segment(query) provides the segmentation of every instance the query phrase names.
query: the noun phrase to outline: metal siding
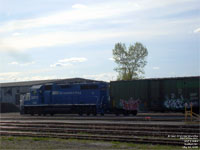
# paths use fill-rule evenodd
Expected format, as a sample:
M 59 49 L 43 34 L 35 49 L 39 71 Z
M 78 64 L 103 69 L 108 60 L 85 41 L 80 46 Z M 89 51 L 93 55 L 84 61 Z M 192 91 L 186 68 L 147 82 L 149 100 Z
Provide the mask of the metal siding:
M 111 82 L 110 87 L 110 92 L 112 103 L 114 108 L 119 108 L 121 109 L 120 103 L 120 99 L 126 100 L 126 101 L 130 99 L 131 98 L 133 98 L 133 100 L 140 100 L 140 102 L 139 109 L 145 111 L 143 110 L 147 110 L 147 105 L 148 93 L 147 88 L 148 90 L 148 85 L 147 81 L 135 80 L 131 81 L 121 81 Z
M 194 105 L 194 107 L 199 107 L 199 102 L 198 104 L 199 98 L 199 78 L 180 78 L 178 79 L 171 79 L 165 80 L 164 94 L 165 94 L 164 102 L 164 107 L 170 110 L 183 110 L 184 108 L 184 104 L 192 102 Z
M 135 80 L 131 81 L 115 81 L 111 82 L 110 87 L 112 102 L 113 106 L 119 108 L 120 106 L 120 98 L 128 99 L 130 97 L 134 97 L 132 98 L 137 99 L 139 98 L 141 102 L 139 108 L 140 110 L 144 111 L 149 110 L 160 111 L 164 111 L 169 108 L 166 107 L 167 104 L 166 101 L 170 101 L 170 105 L 175 105 L 169 110 L 180 110 L 184 107 L 180 106 L 187 101 L 196 101 L 195 103 L 200 100 L 199 99 L 199 95 L 200 91 L 199 86 L 199 77 L 190 77 L 186 78 L 176 78 L 154 79 Z

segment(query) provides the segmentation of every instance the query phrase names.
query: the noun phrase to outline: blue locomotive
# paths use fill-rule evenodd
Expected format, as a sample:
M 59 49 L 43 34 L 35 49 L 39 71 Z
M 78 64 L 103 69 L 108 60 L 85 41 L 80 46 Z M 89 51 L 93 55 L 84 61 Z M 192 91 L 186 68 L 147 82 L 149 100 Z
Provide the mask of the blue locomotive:
M 32 86 L 30 90 L 30 93 L 27 93 L 21 101 L 21 114 L 29 114 L 33 115 L 36 114 L 41 115 L 50 114 L 52 115 L 58 113 L 60 114 L 65 113 L 77 113 L 80 115 L 85 114 L 89 115 L 91 114 L 95 115 L 99 114 L 104 115 L 105 112 L 109 110 L 109 87 L 108 89 L 109 84 L 104 82 L 93 82 L 89 83 L 85 83 L 63 84 L 52 84 L 40 85 Z

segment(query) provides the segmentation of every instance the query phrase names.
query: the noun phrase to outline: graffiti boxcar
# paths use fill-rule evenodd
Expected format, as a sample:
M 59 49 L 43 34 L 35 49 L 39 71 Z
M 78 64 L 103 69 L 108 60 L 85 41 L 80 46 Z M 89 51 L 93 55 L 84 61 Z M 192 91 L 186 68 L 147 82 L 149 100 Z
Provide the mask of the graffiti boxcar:
M 114 81 L 110 83 L 110 91 L 111 101 L 113 108 L 120 110 L 126 110 L 134 107 L 134 105 L 139 104 L 139 110 L 142 111 L 183 111 L 184 109 L 185 103 L 193 105 L 193 109 L 195 112 L 199 112 L 199 81 L 200 77 L 181 77 L 177 78 L 173 78 L 151 79 L 144 79 L 128 81 Z

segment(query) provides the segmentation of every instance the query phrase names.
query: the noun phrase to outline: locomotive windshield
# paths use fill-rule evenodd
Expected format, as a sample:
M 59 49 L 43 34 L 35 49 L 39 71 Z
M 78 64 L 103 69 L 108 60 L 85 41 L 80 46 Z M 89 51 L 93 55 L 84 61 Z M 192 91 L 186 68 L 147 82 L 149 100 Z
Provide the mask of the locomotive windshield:
M 47 90 L 52 90 L 52 85 L 45 85 L 44 89 Z
M 31 92 L 31 96 L 36 96 L 37 94 L 37 90 L 32 90 Z

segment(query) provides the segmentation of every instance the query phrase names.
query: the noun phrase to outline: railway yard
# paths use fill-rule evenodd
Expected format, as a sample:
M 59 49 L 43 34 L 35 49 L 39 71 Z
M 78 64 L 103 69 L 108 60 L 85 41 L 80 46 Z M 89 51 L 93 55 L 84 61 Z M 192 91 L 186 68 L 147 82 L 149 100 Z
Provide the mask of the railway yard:
M 136 116 L 117 116 L 109 114 L 102 116 L 90 116 L 66 115 L 44 116 L 33 116 L 25 115 L 21 116 L 17 113 L 1 113 L 0 128 L 1 138 L 10 137 L 23 137 L 44 138 L 67 139 L 86 140 L 112 142 L 118 142 L 136 144 L 164 145 L 171 146 L 177 146 L 181 149 L 188 148 L 197 149 L 199 148 L 200 126 L 199 121 L 195 121 L 191 122 L 189 119 L 186 123 L 185 121 L 184 114 L 178 113 L 141 113 Z M 4 145 L 3 143 L 3 139 L 0 145 Z

